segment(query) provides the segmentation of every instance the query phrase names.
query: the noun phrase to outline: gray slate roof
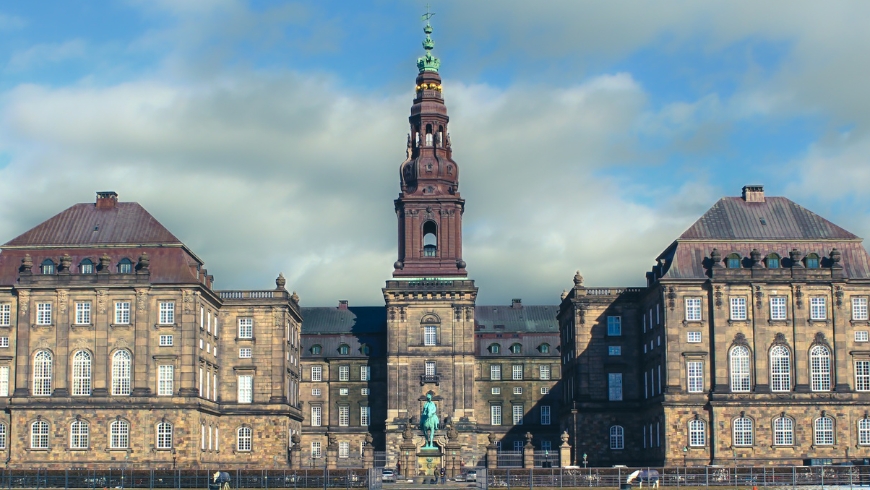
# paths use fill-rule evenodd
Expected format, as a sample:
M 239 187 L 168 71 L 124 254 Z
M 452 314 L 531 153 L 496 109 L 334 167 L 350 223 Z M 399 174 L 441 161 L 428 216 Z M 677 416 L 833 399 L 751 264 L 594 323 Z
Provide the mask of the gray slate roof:
M 556 317 L 560 307 L 556 305 L 548 305 L 542 306 L 534 305 L 528 306 L 524 305 L 518 309 L 511 306 L 476 306 L 475 314 L 478 331 L 491 332 L 558 332 L 559 326 Z

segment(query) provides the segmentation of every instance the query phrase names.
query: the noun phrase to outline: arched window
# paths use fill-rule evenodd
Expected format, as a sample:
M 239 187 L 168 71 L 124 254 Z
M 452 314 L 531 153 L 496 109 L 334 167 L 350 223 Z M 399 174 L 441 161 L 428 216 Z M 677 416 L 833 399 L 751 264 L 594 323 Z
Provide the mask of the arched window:
M 547 354 L 550 352 L 550 348 L 549 344 L 544 343 L 539 346 L 539 352 L 541 352 L 543 354 Z
M 494 343 L 489 346 L 489 349 L 490 353 L 495 354 L 499 354 L 500 352 L 500 344 Z
M 748 348 L 744 346 L 736 346 L 731 349 L 730 355 L 731 389 L 732 392 L 746 392 L 750 391 L 750 353 Z
M 122 274 L 129 274 L 133 272 L 133 265 L 131 260 L 127 258 L 123 258 L 118 264 L 118 272 Z
M 54 262 L 50 259 L 45 259 L 42 263 L 40 268 L 43 275 L 51 275 L 55 273 L 55 266 Z
M 110 449 L 125 449 L 129 447 L 129 442 L 130 424 L 125 420 L 116 420 L 110 424 Z
M 809 253 L 805 258 L 805 264 L 806 268 L 812 269 L 819 268 L 819 256 L 814 253 Z
M 735 253 L 726 256 L 726 267 L 730 269 L 737 269 L 741 268 L 741 259 L 739 255 Z
M 117 350 L 112 357 L 112 395 L 131 395 L 131 371 L 132 357 L 129 351 L 125 350 Z
M 33 396 L 50 396 L 52 389 L 52 356 L 50 352 L 42 350 L 36 353 L 34 357 L 33 388 Z
M 237 451 L 252 451 L 252 429 L 249 427 L 240 427 L 237 432 Z
M 171 449 L 173 445 L 173 429 L 172 424 L 164 421 L 157 424 L 156 436 L 157 438 L 157 449 Z
M 0 449 L 6 449 L 7 447 L 7 429 L 6 424 L 2 423 L 0 423 Z
M 80 263 L 79 268 L 79 272 L 82 274 L 94 274 L 94 265 L 91 260 L 86 258 Z
M 689 445 L 693 447 L 702 447 L 706 445 L 706 426 L 703 420 L 694 419 L 689 421 L 688 427 L 689 433 Z
M 339 354 L 342 355 L 348 355 L 350 349 L 348 345 L 346 344 L 341 344 L 338 349 Z
M 33 449 L 49 449 L 49 425 L 46 421 L 38 420 L 31 424 L 31 440 L 30 447 Z
M 432 221 L 427 221 L 423 226 L 423 249 L 425 257 L 435 257 L 437 249 L 437 225 Z
M 794 421 L 788 417 L 782 416 L 774 419 L 773 423 L 774 433 L 774 445 L 789 446 L 794 445 Z
M 776 269 L 780 268 L 780 264 L 781 262 L 780 257 L 777 253 L 772 253 L 767 256 L 766 261 L 766 265 L 768 269 Z
M 77 420 L 72 422 L 70 429 L 70 447 L 73 449 L 88 449 L 89 445 L 89 424 L 83 420 Z
M 865 418 L 858 421 L 858 445 L 870 445 L 870 419 Z
M 770 350 L 770 361 L 771 391 L 777 392 L 790 391 L 791 387 L 790 372 L 790 355 L 789 351 L 785 346 L 777 345 Z
M 80 350 L 73 355 L 72 384 L 72 395 L 77 396 L 86 396 L 91 394 L 92 359 L 90 353 L 86 351 Z
M 421 321 L 423 340 L 423 346 L 434 346 L 438 345 L 438 328 L 441 320 L 435 315 L 426 315 Z
M 431 124 L 427 124 L 426 127 L 425 142 L 426 146 L 431 146 L 433 145 L 433 141 L 432 126 Z
M 810 382 L 812 391 L 830 391 L 831 387 L 831 365 L 830 352 L 826 346 L 820 345 L 815 345 L 810 352 Z
M 317 355 L 321 354 L 322 350 L 322 346 L 320 345 L 313 345 L 310 349 L 311 354 L 316 355 Z
M 515 343 L 510 346 L 510 352 L 514 354 L 521 354 L 522 352 L 522 348 L 521 344 L 517 343 Z
M 610 427 L 610 449 L 615 450 L 619 450 L 624 449 L 624 430 L 622 426 L 616 425 Z
M 754 441 L 753 438 L 753 420 L 747 417 L 740 417 L 733 420 L 732 435 L 732 444 L 735 446 L 752 446 Z
M 814 445 L 834 445 L 834 422 L 832 418 L 827 416 L 822 416 L 814 421 Z

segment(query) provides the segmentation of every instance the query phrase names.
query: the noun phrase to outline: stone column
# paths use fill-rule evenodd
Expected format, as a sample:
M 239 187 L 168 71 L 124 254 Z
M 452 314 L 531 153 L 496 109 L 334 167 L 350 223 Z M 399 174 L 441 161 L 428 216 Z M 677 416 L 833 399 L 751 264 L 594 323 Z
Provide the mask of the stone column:
M 560 462 L 560 466 L 564 468 L 571 465 L 571 447 L 568 443 L 569 437 L 567 430 L 566 429 L 561 436 L 562 443 L 559 448 Z
M 61 329 L 60 325 L 70 325 L 74 323 L 75 310 L 69 308 L 69 289 L 57 289 L 56 317 L 52 319 L 56 337 L 54 354 L 56 359 L 54 363 L 53 388 L 52 396 L 67 397 L 70 393 L 70 387 L 68 386 L 70 357 L 69 338 L 69 327 Z M 105 360 L 103 356 L 95 351 L 91 366 L 95 368 Z
M 17 309 L 18 317 L 16 323 L 16 346 L 15 389 L 12 396 L 19 397 L 31 396 L 30 383 L 30 369 L 31 365 L 30 344 L 30 291 L 17 289 L 18 308 Z M 29 275 L 29 268 L 27 271 Z
M 528 431 L 525 435 L 526 443 L 523 448 L 523 467 L 528 469 L 530 468 L 534 468 L 534 447 L 532 443 L 533 435 Z
M 135 314 L 132 319 L 134 331 L 134 344 L 133 377 L 132 396 L 149 396 L 151 392 L 149 381 L 150 340 L 149 319 L 149 289 L 143 288 L 136 288 Z M 114 323 L 113 312 L 114 304 L 110 310 L 110 323 Z M 154 304 L 153 311 L 159 311 Z
M 290 457 L 290 465 L 292 469 L 302 469 L 302 455 L 300 445 L 301 437 L 298 433 L 294 433 L 291 438 Z
M 366 433 L 365 438 L 366 443 L 363 449 L 362 462 L 363 468 L 370 469 L 374 467 L 374 455 L 373 438 L 370 433 Z
M 488 436 L 489 443 L 486 447 L 486 465 L 487 469 L 494 469 L 498 467 L 498 447 L 495 441 L 496 436 L 492 433 L 489 433 Z
M 199 301 L 199 293 L 193 290 L 183 289 L 182 294 L 182 300 L 180 305 L 176 302 L 175 311 L 175 322 L 181 333 L 181 355 L 180 360 L 176 365 L 176 379 L 180 381 L 180 388 L 175 390 L 179 396 L 185 396 L 194 397 L 198 396 L 197 378 L 199 365 L 198 358 L 198 328 L 196 324 L 195 306 Z
M 402 473 L 407 479 L 417 476 L 417 448 L 413 441 L 413 434 L 411 430 L 410 418 L 405 420 L 405 427 L 402 435 L 403 441 L 400 445 L 399 461 L 402 463 Z
M 328 441 L 326 450 L 327 460 L 327 469 L 337 469 L 338 451 L 338 445 L 335 434 L 328 432 L 327 435 L 327 441 Z
M 444 466 L 448 469 L 447 474 L 448 478 L 455 478 L 460 471 L 462 459 L 461 458 L 461 446 L 458 441 L 451 440 L 448 444 L 445 445 L 445 453 L 443 459 Z

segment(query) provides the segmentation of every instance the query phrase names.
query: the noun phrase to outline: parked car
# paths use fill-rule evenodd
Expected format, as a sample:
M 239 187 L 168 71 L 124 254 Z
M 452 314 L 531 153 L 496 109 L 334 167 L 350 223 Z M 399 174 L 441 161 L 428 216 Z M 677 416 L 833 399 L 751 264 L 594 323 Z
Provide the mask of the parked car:
M 389 469 L 384 469 L 382 473 L 382 482 L 395 482 L 396 480 L 395 474 L 393 470 Z
M 476 470 L 468 470 L 464 475 L 464 480 L 462 481 L 469 482 L 476 482 L 477 480 L 477 474 Z

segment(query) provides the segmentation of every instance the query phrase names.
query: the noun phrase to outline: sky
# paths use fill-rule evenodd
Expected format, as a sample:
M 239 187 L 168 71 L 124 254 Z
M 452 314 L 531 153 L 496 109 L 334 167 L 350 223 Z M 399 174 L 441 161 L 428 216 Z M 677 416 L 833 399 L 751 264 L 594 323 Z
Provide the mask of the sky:
M 745 184 L 763 184 L 767 195 L 786 196 L 862 237 L 870 236 L 870 64 L 866 61 L 870 46 L 870 1 L 738 1 L 429 0 L 455 159 L 462 170 L 461 192 L 466 201 L 463 256 L 480 291 L 478 304 L 508 304 L 515 297 L 527 304 L 556 304 L 578 269 L 589 286 L 641 286 L 656 256 L 722 196 L 737 196 Z M 396 259 L 396 199 L 421 46 L 425 0 L 326 1 L 146 0 L 36 2 L 0 2 L 0 243 L 6 242 L 75 203 L 93 202 L 96 191 L 115 190 L 123 201 L 137 201 L 204 260 L 219 289 L 270 289 L 280 271 L 305 306 L 384 304 L 381 291 Z

